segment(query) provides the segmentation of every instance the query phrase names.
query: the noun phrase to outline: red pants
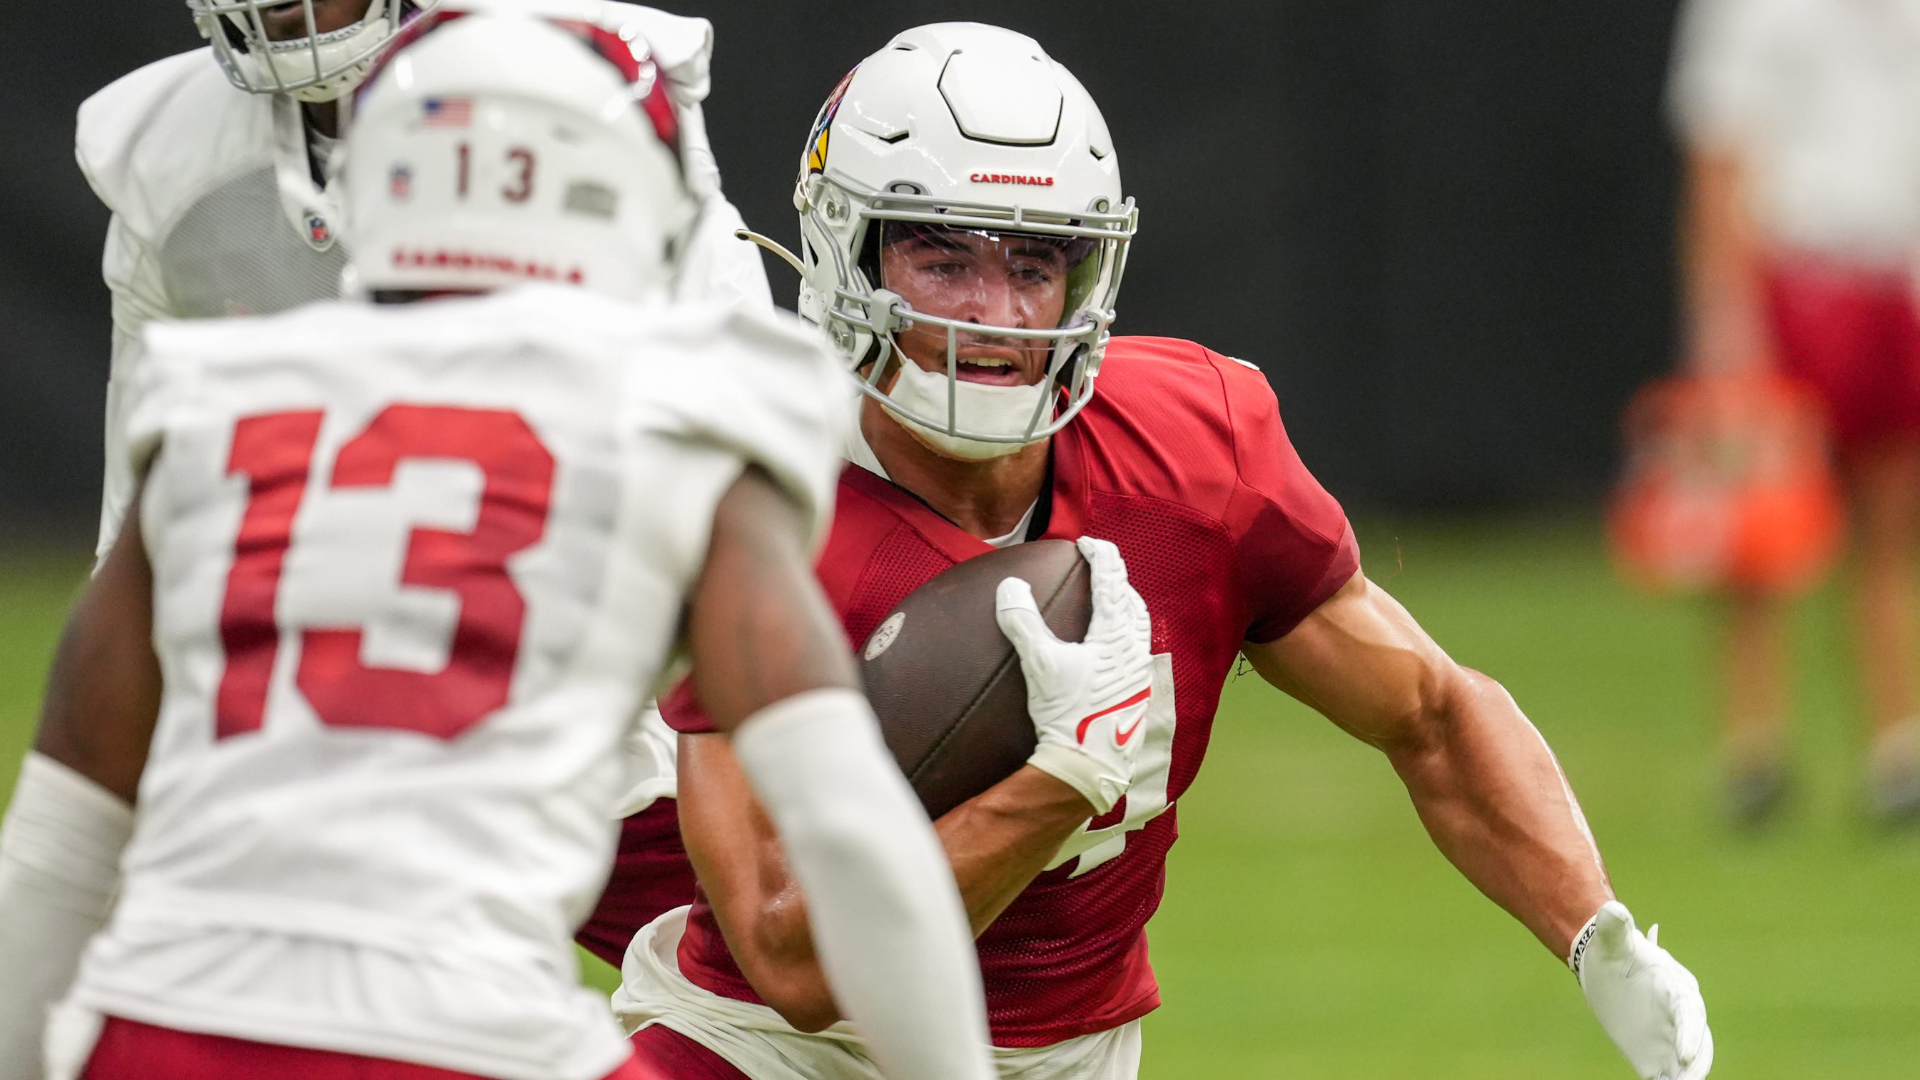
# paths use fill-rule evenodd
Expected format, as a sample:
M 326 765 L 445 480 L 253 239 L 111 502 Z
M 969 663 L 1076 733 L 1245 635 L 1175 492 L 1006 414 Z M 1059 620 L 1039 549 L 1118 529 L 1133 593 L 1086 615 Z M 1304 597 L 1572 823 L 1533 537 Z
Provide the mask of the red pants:
M 612 874 L 594 911 L 576 934 L 576 942 L 597 957 L 619 969 L 633 934 L 665 911 L 693 902 L 695 877 L 680 836 L 675 799 L 660 799 L 639 813 L 624 820 Z
M 83 1074 L 83 1080 L 484 1080 L 476 1076 L 427 1066 L 333 1052 L 265 1044 L 230 1038 L 188 1033 L 109 1016 Z M 605 1080 L 678 1080 L 631 1058 Z
M 637 1060 L 660 1075 L 675 1080 L 751 1080 L 747 1076 L 713 1051 L 678 1032 L 656 1024 L 637 1032 L 631 1039 Z
M 1920 441 L 1920 323 L 1915 322 L 1914 283 L 1904 271 L 1852 267 L 1815 256 L 1788 255 L 1777 260 L 1768 272 L 1767 303 L 1783 370 L 1813 387 L 1827 405 L 1835 446 L 1843 456 L 1901 441 Z

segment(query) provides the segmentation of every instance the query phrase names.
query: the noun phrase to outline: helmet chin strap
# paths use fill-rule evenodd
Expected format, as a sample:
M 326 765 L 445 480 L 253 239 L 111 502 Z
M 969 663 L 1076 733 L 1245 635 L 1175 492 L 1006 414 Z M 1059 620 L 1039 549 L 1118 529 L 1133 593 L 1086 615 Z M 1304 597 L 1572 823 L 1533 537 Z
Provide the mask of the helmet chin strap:
M 946 372 L 928 371 L 912 361 L 889 334 L 887 339 L 899 360 L 895 377 L 885 396 L 897 407 L 885 410 L 918 440 L 944 456 L 971 461 L 985 461 L 1014 454 L 1038 439 L 1022 442 L 1012 437 L 1029 426 L 1029 418 L 1044 401 L 1048 384 L 1042 383 L 1014 386 L 985 385 L 951 378 Z M 990 441 L 959 434 L 961 429 L 996 433 L 1010 438 Z M 951 430 L 928 423 L 918 417 L 951 415 Z

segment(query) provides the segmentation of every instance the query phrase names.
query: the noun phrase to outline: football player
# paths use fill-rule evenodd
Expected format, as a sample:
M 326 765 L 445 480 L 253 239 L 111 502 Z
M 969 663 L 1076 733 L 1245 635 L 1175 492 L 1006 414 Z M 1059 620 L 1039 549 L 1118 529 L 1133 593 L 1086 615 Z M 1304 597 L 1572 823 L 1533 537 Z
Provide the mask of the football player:
M 105 432 L 106 462 L 98 553 L 104 555 L 126 510 L 133 480 L 125 450 L 126 388 L 137 373 L 141 329 L 150 319 L 264 315 L 336 295 L 350 248 L 326 174 L 342 124 L 340 102 L 359 84 L 384 41 L 435 4 L 425 0 L 189 0 L 190 11 L 210 46 L 148 64 L 96 93 L 80 109 L 76 142 L 79 165 L 112 214 L 102 268 L 112 299 L 113 340 Z M 732 238 L 740 215 L 721 193 L 718 170 L 707 144 L 701 105 L 708 92 L 712 34 L 708 21 L 605 0 L 517 0 L 519 6 L 575 14 L 629 39 L 644 41 L 656 78 L 663 78 L 675 113 L 689 181 L 702 210 L 675 284 L 681 296 L 772 309 L 766 278 L 755 249 Z M 634 926 L 688 900 L 693 887 L 672 811 L 672 733 L 652 719 L 633 730 L 628 751 L 631 779 L 615 807 L 626 820 L 620 857 L 644 886 L 624 890 L 582 928 L 581 943 L 616 965 Z M 436 118 L 444 126 L 461 122 L 451 111 Z M 623 928 L 611 938 L 599 929 L 610 922 Z
M 322 302 L 272 317 L 148 325 L 127 397 L 129 472 L 138 479 L 126 521 L 62 637 L 39 730 L 0 835 L 0 1073 L 33 1078 L 47 1002 L 66 992 L 45 1032 L 47 1073 L 58 1080 L 252 1080 L 256 1077 L 551 1080 L 646 1077 L 599 996 L 581 988 L 569 936 L 602 883 L 615 835 L 604 809 L 626 778 L 617 748 L 675 648 L 683 644 L 814 905 L 816 933 L 839 1000 L 861 1023 L 891 1077 L 972 1080 L 990 1076 L 977 967 L 938 841 L 885 751 L 810 570 L 808 553 L 829 515 L 846 395 L 814 333 L 769 315 L 665 301 L 698 206 L 682 170 L 672 107 L 636 44 L 589 23 L 443 11 L 415 25 L 361 98 L 341 184 L 358 245 L 347 276 L 359 301 Z
M 150 63 L 110 84 L 81 105 L 75 151 L 81 170 L 111 214 L 102 270 L 112 298 L 113 344 L 106 431 L 107 459 L 99 553 L 110 545 L 133 488 L 124 453 L 125 388 L 137 367 L 141 327 L 151 319 L 265 315 L 336 295 L 353 240 L 341 235 L 338 204 L 325 179 L 342 126 L 340 101 L 356 87 L 389 37 L 439 0 L 188 0 L 188 9 L 209 46 Z M 609 0 L 524 0 L 523 4 L 576 14 L 627 38 L 642 40 L 673 102 L 691 184 L 703 210 L 678 286 L 697 298 L 734 298 L 771 307 L 765 275 L 753 250 L 731 238 L 740 216 L 720 192 L 718 170 L 706 140 L 701 104 L 708 92 L 712 36 L 709 22 Z
M 1270 386 L 1257 368 L 1185 340 L 1108 337 L 1136 212 L 1120 186 L 1116 146 L 1088 93 L 1031 38 L 988 26 L 943 23 L 901 33 L 839 84 L 811 130 L 795 197 L 801 224 L 802 313 L 826 331 L 863 392 L 820 576 L 854 643 L 913 588 L 955 562 L 1020 541 L 1087 534 L 1115 543 L 1151 613 L 1154 659 L 1146 725 L 1124 783 L 1094 787 L 1030 766 L 937 821 L 976 935 L 1002 1077 L 1131 1080 L 1138 1072 L 1141 1018 L 1160 1003 L 1143 932 L 1160 899 L 1178 801 L 1198 773 L 1224 680 L 1241 656 L 1269 682 L 1386 754 L 1443 854 L 1571 968 L 1600 1023 L 1642 1078 L 1705 1077 L 1713 1049 L 1698 983 L 1617 901 L 1577 802 L 1545 741 L 1496 681 L 1454 663 L 1401 606 L 1362 574 L 1348 521 L 1290 447 Z M 704 892 L 689 912 L 671 912 L 641 931 L 628 954 L 615 1004 L 647 1060 L 670 1062 L 680 1076 L 782 1080 L 876 1076 L 822 980 L 807 934 L 807 904 L 785 876 L 732 750 L 705 725 L 704 694 L 674 694 L 662 706 L 682 736 L 682 825 Z M 1015 586 L 1000 594 L 1003 627 L 1020 642 L 1029 599 Z

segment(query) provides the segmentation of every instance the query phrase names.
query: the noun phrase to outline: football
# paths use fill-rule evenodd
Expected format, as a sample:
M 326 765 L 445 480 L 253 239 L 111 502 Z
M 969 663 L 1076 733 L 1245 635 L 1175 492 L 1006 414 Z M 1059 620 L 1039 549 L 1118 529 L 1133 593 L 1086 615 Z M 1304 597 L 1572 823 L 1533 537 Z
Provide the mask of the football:
M 1026 579 L 1049 629 L 1062 640 L 1082 641 L 1090 623 L 1092 602 L 1088 567 L 1072 541 L 1046 539 L 991 552 L 952 566 L 911 593 L 879 623 L 862 648 L 863 679 L 887 744 L 931 817 L 936 818 L 1016 771 L 1033 753 L 1037 742 L 1026 707 L 1026 688 L 1017 653 L 999 628 L 995 616 L 997 583 L 1010 576 Z

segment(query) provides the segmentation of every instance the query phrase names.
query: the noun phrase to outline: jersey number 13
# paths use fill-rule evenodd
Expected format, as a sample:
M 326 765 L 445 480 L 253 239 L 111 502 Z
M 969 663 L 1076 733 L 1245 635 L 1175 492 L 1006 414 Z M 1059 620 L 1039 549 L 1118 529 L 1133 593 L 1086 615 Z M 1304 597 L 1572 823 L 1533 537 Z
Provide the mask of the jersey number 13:
M 420 527 L 410 531 L 400 577 L 402 584 L 444 590 L 458 596 L 459 608 L 445 668 L 433 673 L 369 666 L 360 659 L 363 627 L 281 627 L 274 613 L 294 520 L 305 494 L 323 416 L 317 409 L 248 416 L 236 424 L 227 471 L 248 478 L 248 496 L 220 611 L 219 632 L 226 659 L 216 698 L 216 736 L 223 739 L 262 728 L 269 686 L 283 636 L 298 635 L 301 650 L 294 684 L 322 722 L 334 727 L 403 729 L 445 739 L 457 736 L 505 704 L 520 643 L 526 602 L 507 570 L 507 559 L 539 541 L 546 528 L 555 460 L 524 419 L 510 411 L 394 403 L 384 409 L 336 455 L 329 483 L 333 489 L 387 487 L 405 459 L 454 459 L 475 464 L 484 478 L 475 525 L 467 533 Z

